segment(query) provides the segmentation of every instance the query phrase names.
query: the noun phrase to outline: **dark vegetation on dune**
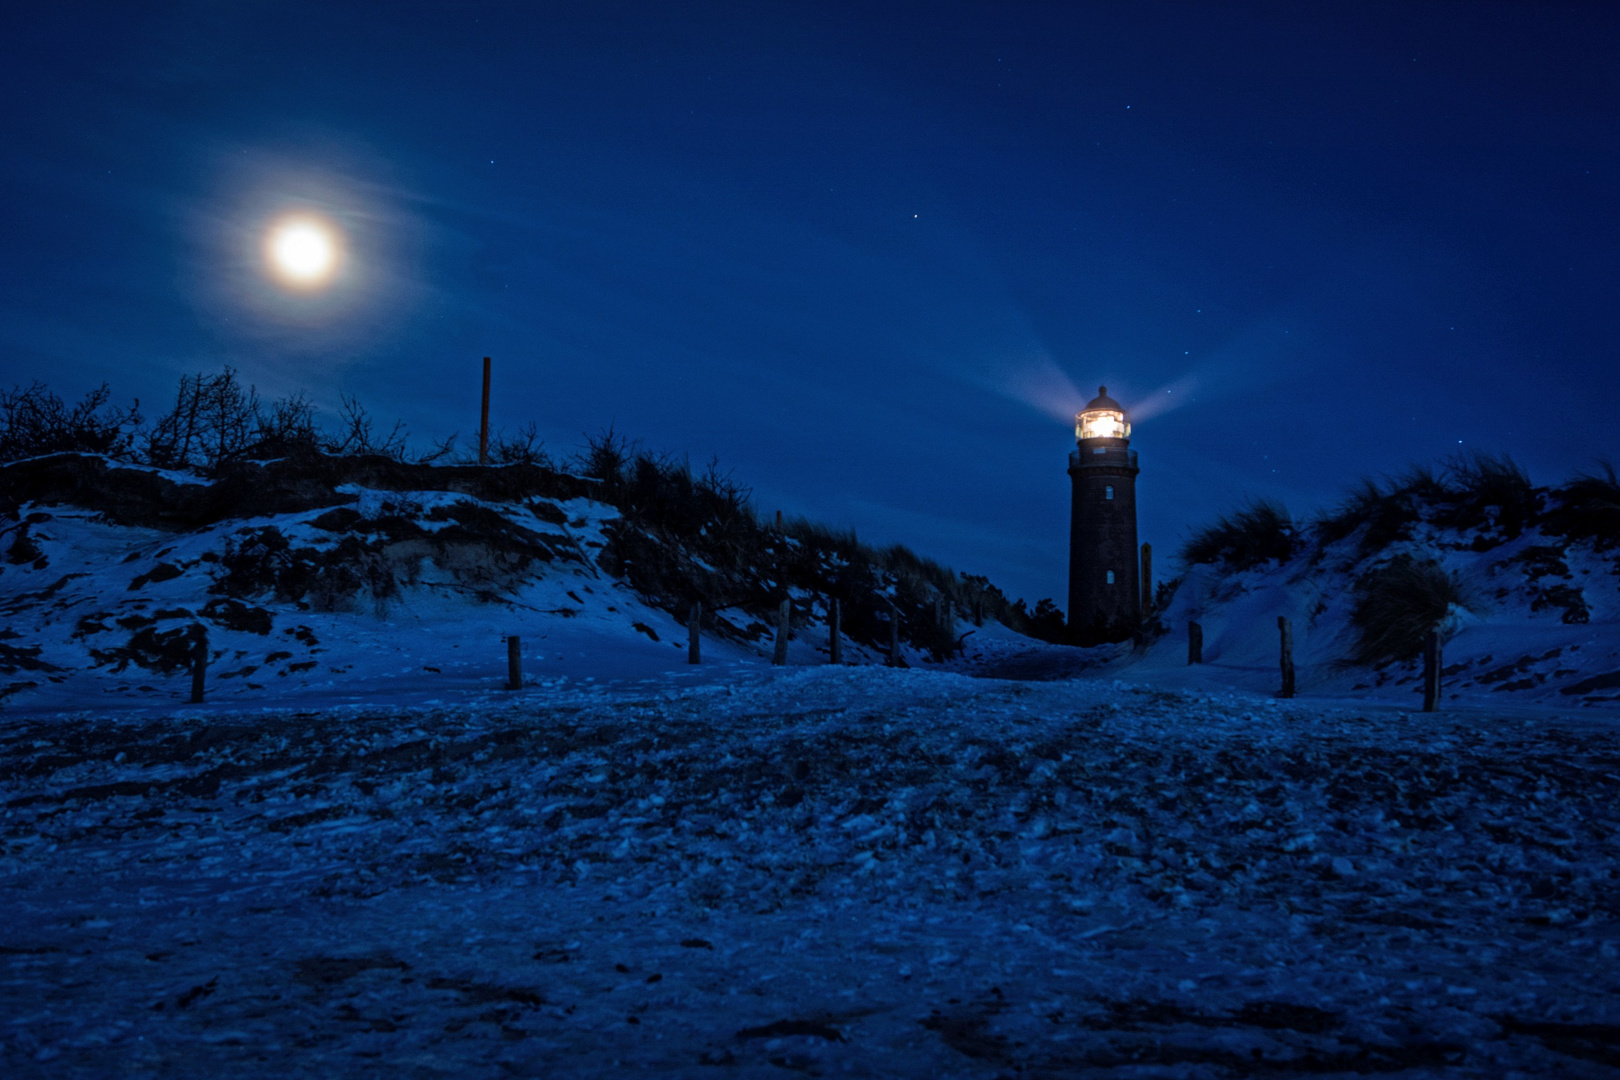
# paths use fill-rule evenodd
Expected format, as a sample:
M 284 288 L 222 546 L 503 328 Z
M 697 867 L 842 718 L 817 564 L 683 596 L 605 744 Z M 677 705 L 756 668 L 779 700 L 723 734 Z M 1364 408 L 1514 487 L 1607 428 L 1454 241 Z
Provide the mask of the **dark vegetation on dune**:
M 1520 465 L 1507 456 L 1475 452 L 1450 458 L 1437 470 L 1420 464 L 1390 478 L 1363 478 L 1338 505 L 1311 520 L 1297 523 L 1279 503 L 1255 501 L 1194 532 L 1178 553 L 1183 565 L 1205 564 L 1235 573 L 1306 556 L 1313 566 L 1332 559 L 1344 570 L 1367 563 L 1356 576 L 1352 621 L 1360 635 L 1351 661 L 1371 665 L 1416 656 L 1427 633 L 1443 626 L 1457 610 L 1479 608 L 1478 596 L 1454 573 L 1445 571 L 1433 557 L 1389 549 L 1412 539 L 1423 523 L 1473 534 L 1468 547 L 1482 553 L 1519 538 L 1531 527 L 1567 542 L 1590 541 L 1599 552 L 1620 549 L 1620 479 L 1606 462 L 1596 474 L 1581 474 L 1556 487 L 1536 487 Z M 1586 622 L 1589 613 L 1577 591 L 1549 580 L 1563 575 L 1563 552 L 1553 545 L 1538 545 L 1520 554 L 1533 581 L 1547 576 L 1549 583 L 1537 584 L 1535 606 L 1559 609 L 1566 622 Z
M 1283 562 L 1293 555 L 1297 538 L 1296 529 L 1285 508 L 1270 500 L 1257 500 L 1222 517 L 1212 524 L 1195 531 L 1182 547 L 1179 557 L 1187 564 L 1220 563 L 1234 570 L 1248 570 L 1272 560 Z
M 647 600 L 684 620 L 692 602 L 704 604 L 706 629 L 747 639 L 763 637 L 781 599 L 793 598 L 796 624 L 837 598 L 848 638 L 879 648 L 887 645 L 891 615 L 898 614 L 903 640 L 939 659 L 956 652 L 975 612 L 1035 637 L 1063 640 L 1063 615 L 1049 599 L 1030 611 L 1022 600 L 1011 601 L 984 577 L 960 574 L 903 546 L 875 547 L 842 530 L 801 519 L 767 523 L 754 511 L 749 490 L 714 464 L 695 472 L 686 460 L 652 452 L 611 431 L 589 438 L 583 450 L 558 460 L 547 453 L 533 426 L 492 438 L 489 467 L 458 451 L 455 436 L 415 453 L 401 424 L 381 430 L 360 403 L 345 395 L 334 429 L 320 423 L 314 406 L 302 393 L 266 404 L 228 368 L 181 378 L 173 406 L 149 422 L 138 409 L 114 407 L 106 385 L 69 405 L 42 383 L 0 392 L 0 517 L 16 520 L 21 504 L 71 504 L 95 510 L 116 523 L 183 531 L 227 520 L 331 508 L 315 522 L 336 541 L 321 547 L 295 545 L 272 524 L 232 537 L 221 556 L 213 590 L 228 597 L 269 597 L 318 609 L 340 607 L 362 594 L 380 602 L 412 582 L 422 559 L 450 569 L 473 596 L 493 602 L 542 562 L 574 560 L 625 580 Z M 584 496 L 618 509 L 606 549 L 590 557 L 572 540 L 560 503 Z M 386 492 L 449 491 L 467 495 L 468 501 L 414 516 L 406 499 L 362 518 L 344 484 Z M 520 505 L 543 524 L 521 524 L 472 500 Z M 13 528 L 12 555 L 28 543 L 25 523 Z M 174 470 L 186 477 L 121 467 L 125 463 Z
M 1478 606 L 1458 574 L 1446 570 L 1434 559 L 1419 559 L 1402 552 L 1364 575 L 1356 582 L 1356 602 L 1351 618 L 1360 635 L 1352 659 L 1356 663 L 1373 665 L 1390 660 L 1404 660 L 1419 656 L 1428 634 L 1441 626 L 1454 611 Z

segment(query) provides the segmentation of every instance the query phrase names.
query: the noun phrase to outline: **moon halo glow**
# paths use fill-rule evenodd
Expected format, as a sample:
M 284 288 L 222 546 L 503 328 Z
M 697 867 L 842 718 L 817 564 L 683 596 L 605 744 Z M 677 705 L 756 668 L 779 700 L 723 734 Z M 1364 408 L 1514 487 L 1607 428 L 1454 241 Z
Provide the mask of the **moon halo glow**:
M 341 255 L 338 231 L 328 222 L 314 215 L 297 215 L 281 219 L 273 225 L 266 236 L 265 257 L 273 274 L 283 285 L 300 290 L 314 290 L 328 283 L 336 271 Z

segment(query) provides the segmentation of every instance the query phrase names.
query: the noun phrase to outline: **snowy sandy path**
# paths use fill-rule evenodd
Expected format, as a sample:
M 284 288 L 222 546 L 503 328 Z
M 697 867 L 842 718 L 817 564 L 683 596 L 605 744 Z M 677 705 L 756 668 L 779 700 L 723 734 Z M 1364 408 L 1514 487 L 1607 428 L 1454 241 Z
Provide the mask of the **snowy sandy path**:
M 554 694 L 530 692 L 500 708 L 324 712 L 258 718 L 0 719 L 0 1073 L 9 1076 L 875 1076 L 1616 1075 L 1620 1070 L 1620 801 L 1620 738 L 1602 716 L 1481 721 L 1175 694 L 1100 682 L 1025 684 L 913 671 L 801 669 L 750 686 Z

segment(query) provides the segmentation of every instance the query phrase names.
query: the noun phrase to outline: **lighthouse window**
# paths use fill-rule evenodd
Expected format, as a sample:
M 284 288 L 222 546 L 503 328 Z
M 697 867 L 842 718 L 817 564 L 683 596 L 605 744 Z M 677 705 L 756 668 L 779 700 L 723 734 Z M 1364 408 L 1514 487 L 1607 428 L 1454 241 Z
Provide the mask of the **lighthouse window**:
M 1114 499 L 1114 490 L 1113 486 L 1109 485 L 1105 487 L 1105 499 L 1110 500 Z
M 1106 573 L 1106 582 L 1109 584 L 1115 584 L 1115 572 L 1109 569 Z

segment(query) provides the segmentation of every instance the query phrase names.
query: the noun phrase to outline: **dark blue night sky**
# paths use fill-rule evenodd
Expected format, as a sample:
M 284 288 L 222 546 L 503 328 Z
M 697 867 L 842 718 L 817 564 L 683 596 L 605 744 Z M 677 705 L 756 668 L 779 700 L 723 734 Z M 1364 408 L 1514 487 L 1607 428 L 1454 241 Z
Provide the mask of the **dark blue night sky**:
M 164 398 L 180 373 L 232 364 L 268 396 L 304 388 L 329 412 L 347 391 L 425 440 L 476 429 L 479 357 L 495 357 L 497 425 L 535 422 L 554 451 L 610 424 L 652 447 L 721 463 L 754 488 L 759 506 L 855 526 L 865 539 L 903 542 L 1030 598 L 1064 595 L 1071 413 L 1103 383 L 1137 413 L 1142 536 L 1168 551 L 1197 523 L 1251 495 L 1274 496 L 1301 514 L 1330 503 L 1354 478 L 1467 449 L 1509 450 L 1546 483 L 1615 453 L 1619 112 L 1620 8 L 1594 4 L 1214 5 L 1128 4 L 207 4 L 11 5 L 0 28 L 0 383 L 41 379 L 74 396 L 106 379 L 121 397 Z M 289 209 L 321 213 L 344 233 L 347 257 L 330 289 L 293 295 L 266 277 L 259 248 L 267 225 Z

